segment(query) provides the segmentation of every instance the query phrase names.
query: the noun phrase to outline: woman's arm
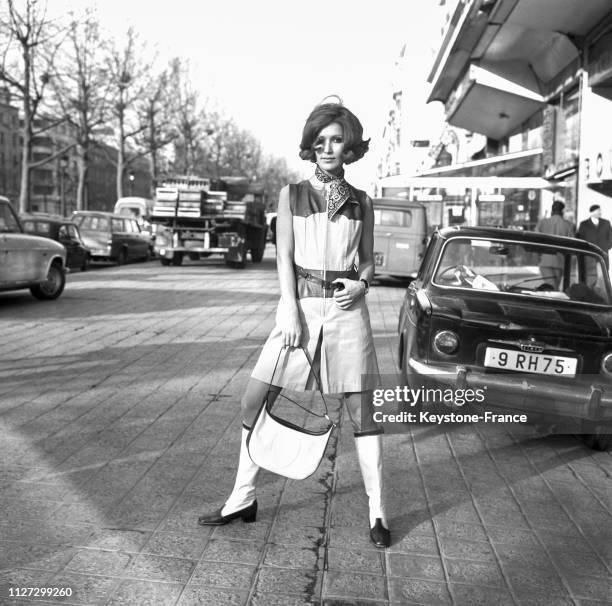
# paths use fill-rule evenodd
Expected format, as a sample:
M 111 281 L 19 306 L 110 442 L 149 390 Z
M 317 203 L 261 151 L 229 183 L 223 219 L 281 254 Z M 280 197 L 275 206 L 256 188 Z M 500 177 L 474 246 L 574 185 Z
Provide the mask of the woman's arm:
M 342 279 L 335 280 L 335 282 L 342 282 L 345 288 L 334 293 L 335 300 L 338 307 L 344 310 L 349 309 L 356 300 L 365 295 L 366 288 L 364 283 L 359 280 L 363 279 L 370 283 L 374 276 L 374 255 L 373 251 L 374 243 L 374 217 L 372 200 L 366 195 L 363 205 L 363 220 L 362 231 L 358 251 L 359 257 L 358 280 Z
M 364 279 L 369 283 L 373 280 L 374 276 L 374 214 L 372 201 L 370 197 L 366 196 L 365 201 L 362 234 L 359 247 L 359 279 Z
M 294 247 L 293 218 L 290 206 L 289 186 L 285 186 L 280 192 L 276 223 L 277 263 L 281 294 L 283 304 L 281 308 L 283 312 L 279 318 L 279 323 L 283 336 L 284 345 L 295 347 L 299 346 L 302 332 L 298 306 L 294 268 Z

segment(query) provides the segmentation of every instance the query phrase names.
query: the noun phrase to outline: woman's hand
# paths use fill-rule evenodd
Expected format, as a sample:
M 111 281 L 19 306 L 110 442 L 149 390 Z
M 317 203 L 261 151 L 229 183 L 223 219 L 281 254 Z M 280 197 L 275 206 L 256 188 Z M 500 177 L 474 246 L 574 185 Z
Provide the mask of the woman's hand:
M 299 347 L 301 342 L 302 330 L 301 322 L 299 312 L 297 309 L 288 310 L 284 313 L 279 323 L 281 329 L 284 346 Z
M 364 296 L 365 292 L 365 284 L 359 280 L 353 280 L 345 278 L 338 278 L 332 282 L 335 283 L 342 283 L 345 287 L 341 290 L 335 290 L 333 297 L 334 297 L 337 307 L 343 310 L 347 310 L 352 306 L 355 301 Z

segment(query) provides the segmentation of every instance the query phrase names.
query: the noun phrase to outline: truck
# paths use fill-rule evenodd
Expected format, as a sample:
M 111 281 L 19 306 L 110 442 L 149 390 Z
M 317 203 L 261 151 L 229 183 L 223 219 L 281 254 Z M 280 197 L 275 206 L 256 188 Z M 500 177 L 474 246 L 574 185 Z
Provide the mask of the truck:
M 244 177 L 224 177 L 217 179 L 194 176 L 175 176 L 164 180 L 157 188 L 150 220 L 155 227 L 155 253 L 159 258 L 162 265 L 180 266 L 184 259 L 197 260 L 216 254 L 222 255 L 227 265 L 234 268 L 245 268 L 248 252 L 253 262 L 260 263 L 263 257 L 266 243 L 265 193 L 262 186 Z

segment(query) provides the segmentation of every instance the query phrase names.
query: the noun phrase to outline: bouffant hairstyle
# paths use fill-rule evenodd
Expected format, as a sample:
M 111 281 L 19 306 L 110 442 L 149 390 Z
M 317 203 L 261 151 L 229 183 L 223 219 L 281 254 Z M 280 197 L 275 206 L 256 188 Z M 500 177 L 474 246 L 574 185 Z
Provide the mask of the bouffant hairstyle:
M 362 158 L 368 150 L 370 139 L 362 141 L 363 133 L 363 128 L 357 117 L 349 110 L 340 103 L 324 103 L 316 106 L 307 119 L 303 131 L 299 156 L 304 160 L 309 160 L 314 163 L 316 159 L 314 148 L 314 143 L 321 130 L 333 123 L 341 124 L 346 142 L 344 156 L 344 163 L 349 164 Z

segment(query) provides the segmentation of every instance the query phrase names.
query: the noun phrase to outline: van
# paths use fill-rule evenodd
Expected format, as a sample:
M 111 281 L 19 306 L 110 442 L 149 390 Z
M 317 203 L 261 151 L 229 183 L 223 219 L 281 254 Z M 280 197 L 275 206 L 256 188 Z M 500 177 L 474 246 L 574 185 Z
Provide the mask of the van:
M 374 249 L 375 275 L 382 275 L 402 277 L 415 277 L 424 254 L 428 239 L 426 212 L 424 205 L 398 198 L 374 198 L 373 202 L 374 216 Z
M 117 200 L 114 209 L 114 214 L 136 219 L 142 231 L 151 233 L 151 224 L 149 221 L 149 217 L 152 213 L 154 202 L 152 199 L 131 196 L 129 197 L 123 197 Z

